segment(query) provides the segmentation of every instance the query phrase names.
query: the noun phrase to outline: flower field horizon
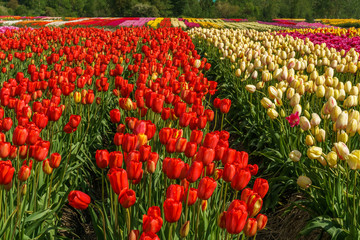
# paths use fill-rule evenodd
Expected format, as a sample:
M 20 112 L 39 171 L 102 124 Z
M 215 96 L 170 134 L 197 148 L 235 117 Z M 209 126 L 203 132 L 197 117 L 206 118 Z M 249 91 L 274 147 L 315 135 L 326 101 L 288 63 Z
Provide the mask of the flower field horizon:
M 275 19 L 271 22 L 251 21 L 244 19 L 178 18 L 76 18 L 0 16 L 0 83 L 0 239 L 87 239 L 78 230 L 64 225 L 65 209 L 70 209 L 81 223 L 90 225 L 93 239 L 127 239 L 131 240 L 160 239 L 289 239 L 284 236 L 266 236 L 272 226 L 272 216 L 284 202 L 290 206 L 284 214 L 296 207 L 310 216 L 302 221 L 307 224 L 295 235 L 306 237 L 310 234 L 320 239 L 360 239 L 360 194 L 359 187 L 360 151 L 359 74 L 360 30 L 355 28 L 340 28 L 338 22 L 324 19 L 309 24 L 303 19 Z M 294 194 L 300 194 L 301 198 L 293 201 L 287 199 Z

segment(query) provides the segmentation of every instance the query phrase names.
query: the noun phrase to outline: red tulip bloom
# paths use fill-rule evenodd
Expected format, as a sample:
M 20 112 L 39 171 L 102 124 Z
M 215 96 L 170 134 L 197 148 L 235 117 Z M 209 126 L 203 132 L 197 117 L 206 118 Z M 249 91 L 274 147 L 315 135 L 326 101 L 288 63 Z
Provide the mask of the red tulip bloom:
M 217 134 L 213 132 L 209 133 L 207 133 L 204 140 L 203 146 L 205 147 L 214 149 L 217 145 L 219 141 L 219 134 Z
M 90 196 L 80 191 L 71 191 L 68 196 L 69 205 L 77 209 L 83 210 L 87 208 L 91 201 L 91 200 Z
M 121 118 L 121 114 L 119 109 L 112 109 L 110 112 L 110 119 L 112 123 L 119 123 Z
M 248 218 L 246 222 L 243 230 L 245 235 L 245 236 L 249 237 L 253 237 L 256 234 L 258 226 L 257 228 L 257 220 L 254 218 Z
M 137 136 L 133 134 L 125 134 L 123 138 L 122 145 L 122 150 L 127 153 L 131 152 L 131 151 L 135 150 L 137 142 Z
M 221 160 L 224 166 L 225 165 L 228 163 L 228 164 L 232 164 L 235 161 L 236 151 L 235 149 L 228 148 L 225 152 L 222 159 Z
M 239 208 L 241 209 L 236 209 L 228 210 L 226 213 L 226 229 L 228 233 L 233 234 L 239 234 L 243 229 L 245 225 L 248 215 L 246 211 L 246 209 L 243 209 Z
M 47 110 L 49 120 L 51 121 L 55 121 L 59 120 L 60 116 L 61 118 L 62 113 L 62 109 L 61 107 L 57 107 L 51 106 L 50 108 L 49 106 L 48 112 Z
M 32 121 L 33 119 L 33 121 L 36 125 L 38 127 L 41 129 L 43 129 L 47 126 L 48 122 L 48 118 L 45 114 L 41 113 L 35 113 L 33 116 Z
M 258 230 L 260 230 L 264 229 L 267 223 L 268 219 L 268 217 L 262 214 L 258 214 L 256 218 L 257 222 L 257 226 Z
M 186 110 L 186 108 L 187 104 L 183 102 L 179 102 L 181 101 L 177 102 L 174 106 L 174 108 L 175 116 L 179 118 Z
M 18 173 L 18 179 L 21 181 L 26 181 L 29 177 L 31 173 L 31 169 L 30 167 L 26 165 L 22 165 Z
M 226 147 L 221 146 L 217 145 L 215 149 L 215 159 L 213 160 L 217 161 L 221 160 L 223 157 L 227 149 Z
M 109 162 L 109 152 L 106 150 L 97 150 L 96 153 L 95 157 L 97 166 L 102 169 L 106 168 L 108 166 Z
M 220 108 L 221 100 L 222 99 L 216 98 L 214 100 L 213 106 L 214 104 L 214 108 Z
M 188 193 L 186 190 L 184 197 L 184 201 L 186 201 L 187 193 L 188 195 L 188 200 L 187 202 L 188 206 L 192 206 L 194 203 L 195 205 L 195 203 L 197 199 L 197 191 L 199 191 L 195 188 L 190 188 L 190 192 Z
M 140 178 L 140 180 L 143 173 L 142 164 L 142 162 L 134 160 L 135 161 L 129 161 L 126 166 L 126 171 L 128 175 L 128 179 L 131 180 L 136 180 Z
M 220 106 L 220 111 L 224 114 L 228 113 L 230 109 L 231 105 L 231 100 L 227 99 L 223 99 L 223 101 L 222 99 L 220 104 L 219 108 Z
M 143 232 L 145 233 L 141 233 L 143 234 L 141 235 L 139 240 L 160 240 L 160 239 L 155 233 L 151 232 Z
M 38 140 L 40 135 L 40 130 L 35 127 L 29 130 L 28 131 L 28 136 L 26 142 L 26 144 L 30 145 L 34 145 Z
M 13 124 L 13 122 L 11 118 L 9 117 L 5 118 L 2 120 L 2 130 L 5 132 L 9 131 L 11 128 Z
M 253 189 L 254 192 L 258 193 L 261 197 L 262 198 L 264 198 L 269 189 L 269 185 L 267 180 L 265 179 L 259 178 L 258 177 L 255 181 Z
M 171 184 L 167 189 L 166 194 L 166 198 L 171 198 L 177 201 L 182 201 L 184 197 L 184 190 L 183 186 L 175 184 Z
M 125 188 L 128 188 L 128 181 L 127 174 L 125 170 L 121 168 L 111 168 L 108 174 L 107 175 L 109 179 L 111 186 L 114 192 L 119 195 L 121 190 Z
M 203 171 L 203 163 L 199 161 L 194 161 L 191 165 L 187 173 L 186 179 L 191 183 L 192 183 L 198 180 L 201 175 Z
M 202 161 L 204 165 L 205 166 L 206 166 L 213 162 L 215 158 L 215 150 L 211 148 L 207 148 L 203 146 L 202 145 L 199 149 L 199 150 L 196 157 L 197 161 Z
M 68 134 L 75 132 L 77 129 L 76 128 L 72 128 L 69 123 L 68 123 L 64 126 L 63 131 Z
M 34 150 L 31 155 L 35 160 L 39 161 L 43 161 L 47 157 L 49 149 L 47 145 L 42 143 L 41 144 L 37 144 L 34 146 Z
M 50 157 L 49 163 L 51 167 L 52 168 L 58 168 L 60 164 L 61 160 L 61 156 L 60 154 L 55 152 L 56 153 L 52 153 Z
M 70 116 L 69 125 L 73 128 L 77 128 L 80 123 L 81 119 L 81 116 L 79 115 L 72 115 Z
M 204 178 L 200 180 L 198 188 L 198 198 L 203 200 L 207 200 L 210 198 L 214 191 L 217 185 L 217 182 L 213 179 L 209 177 L 204 177 Z
M 184 167 L 185 167 L 185 163 L 180 159 L 176 158 L 170 158 L 166 164 L 164 162 L 163 166 L 163 170 L 167 177 L 171 179 L 176 179 L 180 178 L 180 176 Z
M 231 182 L 236 173 L 236 169 L 237 169 L 235 165 L 230 164 L 226 164 L 224 167 L 223 171 L 223 175 L 222 176 L 224 181 L 229 182 Z
M 261 197 L 256 193 L 252 195 L 251 195 L 248 200 L 247 203 L 247 210 L 250 217 L 253 217 L 257 215 L 260 211 L 262 207 L 263 201 Z
M 0 142 L 0 158 L 7 158 L 9 156 L 11 148 L 11 144 L 8 142 Z
M 120 192 L 118 200 L 122 207 L 127 208 L 128 208 L 135 204 L 136 200 L 136 196 L 135 191 L 134 191 L 131 189 L 125 188 L 120 191 Z
M 159 139 L 161 143 L 161 144 L 166 145 L 170 139 L 170 138 L 172 134 L 172 129 L 170 128 L 162 128 L 159 133 Z
M 239 191 L 245 188 L 249 182 L 251 178 L 251 175 L 249 171 L 241 169 L 237 171 L 237 172 L 234 176 L 231 181 L 231 187 L 236 190 Z
M 189 158 L 193 157 L 195 154 L 197 150 L 197 143 L 193 142 L 187 142 L 185 150 L 185 156 Z
M 246 167 L 248 164 L 248 153 L 247 153 L 243 151 L 239 152 L 237 151 L 235 155 L 235 159 L 234 161 L 239 167 L 240 168 L 246 168 Z
M 152 206 L 154 207 L 150 207 L 147 212 L 147 215 L 143 215 L 143 232 L 147 233 L 148 232 L 156 233 L 159 232 L 163 224 L 163 220 L 161 217 L 160 208 L 157 206 Z
M 123 154 L 119 151 L 114 151 L 109 154 L 109 167 L 111 168 L 122 167 L 123 159 Z
M 171 198 L 169 198 L 165 200 L 163 205 L 165 217 L 165 220 L 170 223 L 176 222 L 180 219 L 182 208 L 182 203 Z
M 0 184 L 3 185 L 7 185 L 10 183 L 11 183 L 15 170 L 14 166 L 13 168 L 12 165 L 12 164 L 10 160 L 6 161 L 0 161 Z
M 200 130 L 193 130 L 191 133 L 190 137 L 190 141 L 193 142 L 197 142 L 195 143 L 200 144 L 202 140 L 203 136 L 203 132 Z
M 17 126 L 14 131 L 13 134 L 13 139 L 12 137 L 13 144 L 17 146 L 24 145 L 26 141 L 28 134 L 28 133 L 27 129 L 22 126 Z
M 175 145 L 175 151 L 179 153 L 184 152 L 186 148 L 187 139 L 185 138 L 178 138 Z

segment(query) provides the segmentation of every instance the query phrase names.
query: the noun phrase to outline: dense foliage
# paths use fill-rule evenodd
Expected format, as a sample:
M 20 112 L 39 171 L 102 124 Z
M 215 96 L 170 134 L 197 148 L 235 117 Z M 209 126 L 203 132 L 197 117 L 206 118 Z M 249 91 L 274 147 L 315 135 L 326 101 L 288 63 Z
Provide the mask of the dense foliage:
M 294 18 L 305 18 L 311 21 L 313 17 L 334 18 L 360 18 L 360 2 L 356 0 L 333 0 L 329 1 L 325 0 L 252 0 L 199 0 L 195 1 L 187 0 L 84 0 L 36 0 L 4 0 L 0 5 L 0 15 L 32 15 L 65 16 L 81 17 L 88 16 L 126 16 L 177 17 L 181 16 L 196 17 L 235 18 L 244 18 L 264 20 L 268 20 L 279 17 Z

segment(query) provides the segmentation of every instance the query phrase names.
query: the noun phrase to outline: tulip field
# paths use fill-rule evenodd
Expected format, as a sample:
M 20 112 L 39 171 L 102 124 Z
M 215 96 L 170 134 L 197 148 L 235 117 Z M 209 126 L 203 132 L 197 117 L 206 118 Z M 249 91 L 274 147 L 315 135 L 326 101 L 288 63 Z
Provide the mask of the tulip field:
M 325 236 L 335 239 L 360 239 L 360 177 L 360 151 L 359 74 L 360 30 L 354 28 L 346 29 L 302 22 L 295 27 L 288 19 L 270 23 L 231 19 L 218 21 L 198 19 L 134 18 L 101 19 L 102 27 L 116 23 L 116 28 L 104 29 L 92 27 L 100 19 L 31 19 L 13 18 L 1 20 L 0 35 L 0 131 L 0 239 L 87 239 L 79 231 L 64 224 L 67 210 L 73 212 L 81 223 L 90 224 L 94 239 L 127 239 L 131 240 L 166 239 L 262 239 L 267 230 L 268 215 L 291 193 L 301 194 L 302 198 L 290 204 L 295 207 L 308 212 L 310 217 L 300 234 L 305 236 L 315 230 L 319 230 L 319 239 Z

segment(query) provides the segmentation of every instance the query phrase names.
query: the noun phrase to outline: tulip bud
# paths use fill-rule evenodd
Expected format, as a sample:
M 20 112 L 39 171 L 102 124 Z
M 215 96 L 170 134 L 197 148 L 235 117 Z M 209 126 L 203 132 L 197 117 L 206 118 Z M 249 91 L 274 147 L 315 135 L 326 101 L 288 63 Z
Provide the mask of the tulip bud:
M 325 141 L 326 133 L 324 129 L 320 129 L 315 135 L 316 140 L 319 142 L 323 142 Z
M 346 144 L 348 141 L 348 134 L 342 130 L 340 131 L 338 131 L 337 134 L 337 140 L 340 142 L 342 142 Z
M 246 85 L 245 88 L 249 93 L 254 93 L 256 90 L 256 86 L 252 85 Z
M 294 150 L 290 152 L 289 157 L 293 162 L 299 162 L 302 155 L 298 150 Z
M 349 154 L 349 150 L 346 144 L 342 142 L 337 142 L 339 143 L 334 143 L 334 148 L 336 152 L 338 155 L 338 156 L 341 160 L 345 160 L 346 158 Z
M 301 187 L 300 188 L 306 189 L 309 188 L 312 183 L 311 179 L 305 176 L 299 176 L 297 180 L 297 184 Z
M 261 104 L 262 106 L 267 109 L 270 108 L 274 107 L 274 103 L 269 99 L 265 97 L 263 99 L 262 97 Z
M 336 129 L 340 130 L 341 129 L 346 129 L 348 122 L 348 113 L 347 111 L 343 111 L 338 117 L 336 121 Z
M 181 226 L 180 231 L 180 236 L 183 238 L 187 237 L 188 234 L 190 229 L 190 221 L 187 221 Z
M 310 129 L 311 127 L 309 120 L 304 116 L 303 116 L 301 117 L 300 118 L 300 126 L 302 130 L 306 131 Z
M 271 108 L 269 108 L 268 107 L 267 114 L 270 118 L 274 120 L 275 119 L 277 118 L 279 114 L 278 113 L 275 109 Z
M 336 167 L 337 163 L 337 156 L 336 152 L 333 151 L 329 152 L 326 156 L 327 163 L 328 163 L 331 168 L 332 168 Z
M 311 116 L 312 116 L 311 120 L 310 124 L 311 122 L 311 127 L 314 127 L 319 125 L 321 121 L 321 119 L 317 113 L 312 113 Z
M 21 190 L 21 195 L 24 196 L 25 196 L 25 195 L 27 191 L 27 184 L 23 184 L 25 185 L 22 185 Z
M 250 237 L 254 236 L 256 233 L 258 228 L 256 219 L 254 218 L 248 218 L 245 224 L 244 228 L 243 232 L 244 231 L 245 236 Z
M 137 240 L 139 237 L 139 230 L 131 230 L 128 236 L 128 240 Z
M 314 146 L 310 147 L 307 151 L 307 156 L 311 159 L 315 159 L 319 158 L 322 154 L 322 148 Z
M 348 155 L 346 161 L 347 159 L 348 166 L 349 164 L 350 169 L 355 170 L 360 169 L 360 150 L 355 150 L 351 152 L 352 153 Z
M 54 168 L 51 168 L 49 161 L 49 159 L 47 159 L 43 161 L 43 170 L 45 174 L 50 175 L 52 173 L 53 169 Z
M 266 216 L 262 214 L 258 214 L 257 218 L 256 216 L 257 224 L 257 230 L 259 231 L 265 228 L 266 225 L 268 220 L 267 216 Z
M 305 143 L 307 146 L 311 146 L 314 145 L 314 141 L 315 141 L 314 137 L 311 135 L 307 135 L 305 139 Z

